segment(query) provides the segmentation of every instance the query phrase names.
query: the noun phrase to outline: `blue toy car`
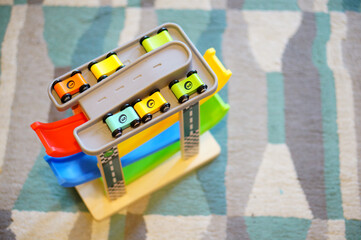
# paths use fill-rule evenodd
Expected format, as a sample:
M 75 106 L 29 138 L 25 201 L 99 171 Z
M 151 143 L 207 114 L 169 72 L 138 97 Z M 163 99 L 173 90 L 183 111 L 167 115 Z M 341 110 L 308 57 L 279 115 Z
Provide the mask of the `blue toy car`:
M 116 138 L 120 137 L 122 135 L 122 131 L 130 126 L 133 128 L 135 128 L 139 126 L 141 122 L 139 117 L 135 110 L 134 109 L 130 104 L 125 104 L 120 110 L 120 112 L 119 112 L 114 115 L 111 113 L 107 113 L 103 118 L 103 122 L 107 124 L 111 132 L 113 137 Z

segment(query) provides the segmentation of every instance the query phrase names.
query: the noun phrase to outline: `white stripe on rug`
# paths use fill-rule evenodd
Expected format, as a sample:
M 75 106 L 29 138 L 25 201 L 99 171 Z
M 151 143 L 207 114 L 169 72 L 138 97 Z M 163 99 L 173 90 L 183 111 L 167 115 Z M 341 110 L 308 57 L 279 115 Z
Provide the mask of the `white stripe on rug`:
M 110 218 L 108 218 L 101 221 L 99 221 L 93 220 L 92 227 L 92 229 L 91 240 L 108 239 L 109 232 L 110 228 Z
M 190 0 L 175 1 L 163 0 L 155 0 L 155 1 L 154 5 L 156 9 L 182 9 L 182 10 L 186 9 L 190 9 L 195 10 L 195 9 L 206 10 L 211 10 L 211 0 L 196 0 L 198 1 Z
M 313 219 L 313 216 L 303 190 L 298 179 L 288 147 L 284 144 L 271 144 L 269 143 L 266 148 L 261 166 L 260 166 L 245 212 L 245 216 L 268 216 L 293 217 L 309 219 Z
M 250 47 L 255 58 L 261 67 L 266 72 L 282 72 L 282 59 L 283 53 L 290 38 L 295 34 L 299 27 L 301 22 L 301 12 L 275 11 L 270 12 L 260 11 L 244 11 L 243 15 L 248 25 L 248 35 Z M 265 45 L 265 39 L 267 40 Z
M 9 228 L 16 234 L 16 240 L 41 239 L 58 239 L 56 240 L 68 239 L 70 232 L 74 225 L 79 213 L 65 212 L 48 212 L 28 211 L 24 211 L 12 210 L 12 217 L 13 221 Z
M 119 46 L 125 43 L 134 39 L 138 34 L 140 25 L 141 17 L 141 9 L 139 8 L 126 8 L 125 12 L 125 16 L 124 27 L 120 34 L 119 38 L 118 45 Z
M 361 210 L 358 181 L 357 144 L 355 122 L 354 108 L 353 89 L 352 80 L 347 70 L 344 66 L 342 47 L 342 41 L 346 38 L 347 28 L 347 20 L 344 13 L 332 12 L 331 15 L 331 34 L 329 42 L 327 44 L 327 56 L 328 64 L 334 73 L 337 109 L 337 119 L 339 139 L 340 158 L 340 180 L 343 210 L 345 219 L 356 219 L 361 220 Z
M 170 239 L 174 240 L 181 239 L 179 240 L 188 239 L 201 239 L 203 234 L 207 233 L 207 228 L 211 221 L 211 216 L 174 216 L 152 215 L 145 215 L 144 217 L 147 229 L 147 240 L 158 239 Z
M 9 131 L 9 127 L 11 115 L 11 110 L 15 94 L 17 69 L 17 52 L 20 32 L 24 25 L 25 17 L 26 15 L 27 5 L 16 5 L 12 7 L 10 20 L 6 31 L 2 45 L 1 60 L 0 93 L 0 107 L 1 111 L 0 126 L 0 172 L 4 162 L 4 158 L 7 144 L 7 138 Z

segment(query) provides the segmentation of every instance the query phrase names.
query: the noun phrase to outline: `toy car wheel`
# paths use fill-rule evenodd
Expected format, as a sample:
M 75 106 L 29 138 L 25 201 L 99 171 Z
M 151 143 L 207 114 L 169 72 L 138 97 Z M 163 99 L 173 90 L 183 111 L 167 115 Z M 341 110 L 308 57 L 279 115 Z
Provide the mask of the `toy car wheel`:
M 198 95 L 199 94 L 200 94 L 206 91 L 207 89 L 207 85 L 205 84 L 202 85 L 197 88 Z
M 133 102 L 132 103 L 131 105 L 134 107 L 138 102 L 141 102 L 141 99 L 137 99 Z
M 160 111 L 164 113 L 168 111 L 170 108 L 170 103 L 165 103 L 165 105 L 164 103 L 160 109 Z
M 117 128 L 119 129 L 115 129 L 112 133 L 112 136 L 115 138 L 117 138 L 121 136 L 122 134 L 122 129 L 121 128 Z
M 157 87 L 156 89 L 154 89 L 150 92 L 149 96 L 150 96 L 157 92 L 161 92 L 160 91 Z
M 187 73 L 187 77 L 189 77 L 193 74 L 198 72 L 196 70 L 192 70 Z
M 75 70 L 71 73 L 71 77 L 75 75 L 76 74 L 80 73 L 81 75 L 81 71 L 77 69 Z
M 139 42 L 142 46 L 142 43 L 144 40 L 149 38 L 149 36 L 143 36 L 140 40 Z
M 134 119 L 136 120 L 133 120 L 130 124 L 132 128 L 138 128 L 136 127 L 140 126 L 141 121 L 138 119 Z
M 169 83 L 169 88 L 171 89 L 173 85 L 179 82 L 179 80 L 173 80 L 173 81 Z
M 131 105 L 127 103 L 125 104 L 121 107 L 120 111 L 122 111 L 127 108 L 131 106 Z
M 65 103 L 71 100 L 72 97 L 71 94 L 67 93 L 68 94 L 64 94 L 61 99 L 62 103 Z
M 103 75 L 99 77 L 97 81 L 98 82 L 99 82 L 103 80 L 108 77 L 107 75 Z
M 57 83 L 61 82 L 62 81 L 58 79 L 54 81 L 52 85 L 53 90 L 54 88 Z
M 106 56 L 106 58 L 110 57 L 112 55 L 118 55 L 114 52 L 113 51 L 109 52 Z
M 187 94 L 183 95 L 178 99 L 178 102 L 182 104 L 183 103 L 189 100 L 189 95 Z
M 122 65 L 120 66 L 115 70 L 117 71 L 125 67 L 125 65 Z
M 106 119 L 114 114 L 110 113 L 107 113 L 103 118 L 103 122 L 106 123 Z
M 167 28 L 163 27 L 159 29 L 157 33 L 158 34 L 164 31 L 168 31 Z
M 147 115 L 146 113 L 145 117 L 144 115 L 142 119 L 143 123 L 149 122 L 152 118 L 152 115 L 148 113 Z
M 79 92 L 81 93 L 90 88 L 90 85 L 89 84 L 85 84 L 83 85 L 79 88 Z
M 99 63 L 96 61 L 91 61 L 88 65 L 88 69 L 91 70 L 91 68 L 93 65 Z

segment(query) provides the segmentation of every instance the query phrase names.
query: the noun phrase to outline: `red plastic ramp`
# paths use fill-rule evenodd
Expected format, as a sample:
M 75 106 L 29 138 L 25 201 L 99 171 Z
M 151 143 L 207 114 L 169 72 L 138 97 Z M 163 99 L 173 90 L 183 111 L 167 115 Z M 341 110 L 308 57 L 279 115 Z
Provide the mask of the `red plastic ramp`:
M 86 122 L 87 120 L 86 116 L 82 112 L 73 116 L 55 122 L 49 123 L 34 122 L 31 127 L 36 133 L 44 146 L 48 155 L 54 157 L 64 157 L 75 154 L 82 151 L 80 147 L 76 141 L 73 134 L 73 130 L 78 126 Z

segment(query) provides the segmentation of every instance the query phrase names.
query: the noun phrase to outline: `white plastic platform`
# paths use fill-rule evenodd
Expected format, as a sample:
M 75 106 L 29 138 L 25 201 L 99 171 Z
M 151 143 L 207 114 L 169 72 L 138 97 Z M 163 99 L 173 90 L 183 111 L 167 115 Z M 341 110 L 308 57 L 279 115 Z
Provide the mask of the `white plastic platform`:
M 87 207 L 94 218 L 99 221 L 112 215 L 120 211 L 141 198 L 154 192 L 195 170 L 205 164 L 211 161 L 219 155 L 222 150 L 210 132 L 205 132 L 200 138 L 200 150 L 198 155 L 188 160 L 182 160 L 180 151 L 178 152 L 169 159 L 153 170 L 132 183 L 126 186 L 127 193 L 123 196 L 113 201 L 108 200 L 105 194 L 103 185 L 100 179 L 97 179 L 87 183 L 77 186 L 76 189 Z

